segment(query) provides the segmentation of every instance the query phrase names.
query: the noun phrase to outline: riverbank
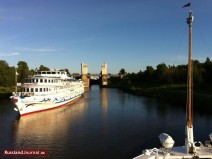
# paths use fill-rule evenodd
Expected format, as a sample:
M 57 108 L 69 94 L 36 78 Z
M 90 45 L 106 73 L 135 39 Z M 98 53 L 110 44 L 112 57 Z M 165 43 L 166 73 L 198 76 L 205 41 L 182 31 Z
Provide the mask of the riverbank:
M 164 86 L 146 87 L 133 87 L 135 86 L 127 87 L 125 86 L 120 88 L 125 91 L 132 94 L 156 98 L 160 100 L 163 100 L 169 102 L 173 104 L 185 106 L 187 98 L 187 89 L 186 85 L 176 85 L 170 86 L 172 85 L 166 86 L 168 85 L 162 85 Z M 208 110 L 212 111 L 212 91 L 208 90 L 201 90 L 198 88 L 194 88 L 193 99 L 193 104 L 195 108 L 204 108 Z
M 133 85 L 131 82 L 124 80 L 121 81 L 117 79 L 112 79 L 110 82 L 108 87 L 117 88 L 122 89 L 122 90 L 135 95 L 155 98 L 169 102 L 172 104 L 181 105 L 184 107 L 186 105 L 187 97 L 187 85 L 184 84 L 162 85 L 157 84 L 153 83 L 142 83 Z M 194 107 L 199 108 L 197 109 L 203 108 L 208 109 L 206 110 L 212 111 L 212 85 L 202 85 L 198 87 L 194 87 L 193 99 Z

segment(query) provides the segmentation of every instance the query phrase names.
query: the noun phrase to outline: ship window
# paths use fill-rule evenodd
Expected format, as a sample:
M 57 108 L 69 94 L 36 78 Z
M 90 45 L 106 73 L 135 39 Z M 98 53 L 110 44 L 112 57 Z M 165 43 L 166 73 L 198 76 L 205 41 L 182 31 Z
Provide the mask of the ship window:
M 31 92 L 33 92 L 33 88 L 31 88 Z
M 48 83 L 50 83 L 50 79 L 49 78 Z
M 40 88 L 40 92 L 42 92 L 42 88 Z
M 43 83 L 43 79 L 40 79 L 40 82 Z
M 45 79 L 45 83 L 47 83 L 47 79 Z
M 36 82 L 38 82 L 38 79 L 36 79 Z
M 38 88 L 35 88 L 35 92 L 38 92 Z
M 52 74 L 56 74 L 56 72 L 52 72 Z
M 47 72 L 47 74 L 51 74 L 51 72 Z
M 29 92 L 29 88 L 27 88 L 26 92 Z

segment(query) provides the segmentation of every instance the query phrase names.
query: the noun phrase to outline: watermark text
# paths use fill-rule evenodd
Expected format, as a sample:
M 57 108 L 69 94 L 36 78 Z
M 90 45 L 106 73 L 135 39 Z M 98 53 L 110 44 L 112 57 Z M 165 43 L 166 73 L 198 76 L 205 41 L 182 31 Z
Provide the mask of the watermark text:
M 3 156 L 48 156 L 48 151 L 45 149 L 7 149 L 3 150 Z

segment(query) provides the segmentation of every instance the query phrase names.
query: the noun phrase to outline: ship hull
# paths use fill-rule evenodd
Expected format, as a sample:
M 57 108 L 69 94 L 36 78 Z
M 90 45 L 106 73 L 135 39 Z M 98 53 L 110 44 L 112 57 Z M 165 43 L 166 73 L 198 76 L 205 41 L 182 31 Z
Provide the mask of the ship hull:
M 70 104 L 76 102 L 79 98 L 83 96 L 83 94 L 80 94 L 76 96 L 67 100 L 56 102 L 55 103 L 49 102 L 36 102 L 29 104 L 26 103 L 24 104 L 20 102 L 15 103 L 15 105 L 17 108 L 20 115 L 21 116 L 29 115 L 30 114 L 37 113 L 49 110 L 58 108 L 63 106 L 67 106 L 65 105 Z M 21 100 L 18 96 L 17 98 L 13 98 L 13 100 L 18 100 L 22 101 Z

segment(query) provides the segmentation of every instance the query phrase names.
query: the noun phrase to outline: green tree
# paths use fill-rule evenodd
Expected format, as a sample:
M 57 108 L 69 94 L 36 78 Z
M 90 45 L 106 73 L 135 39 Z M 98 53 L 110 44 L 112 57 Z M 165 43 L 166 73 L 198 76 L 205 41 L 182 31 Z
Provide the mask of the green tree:
M 68 76 L 72 76 L 71 75 L 68 69 L 64 69 L 67 73 Z
M 204 73 L 202 66 L 198 60 L 194 60 L 193 63 L 193 81 L 195 85 L 197 85 L 201 84 L 203 80 L 202 73 L 203 71 Z
M 168 68 L 165 63 L 160 63 L 162 64 L 159 64 L 155 67 L 157 67 L 156 72 L 156 78 L 157 78 L 159 83 L 164 83 L 168 81 L 168 79 L 166 79 L 167 75 L 166 77 L 165 73 L 168 69 Z
M 30 69 L 28 75 L 31 76 L 35 74 L 35 70 L 31 69 L 31 71 Z
M 154 72 L 155 72 L 153 67 L 151 66 L 147 66 L 145 71 L 144 72 L 144 80 L 147 81 L 152 81 L 154 77 Z
M 188 83 L 187 82 L 187 65 L 178 65 L 175 70 L 174 73 L 174 79 L 175 83 L 184 84 Z
M 174 76 L 176 68 L 173 66 L 168 66 L 170 67 L 166 70 L 165 71 L 163 74 L 164 83 L 165 82 L 169 84 L 171 84 L 175 83 L 174 78 Z
M 195 85 L 197 85 L 201 84 L 203 80 L 201 70 L 197 67 L 199 66 L 194 65 L 193 68 L 193 81 Z
M 203 77 L 205 82 L 208 83 L 212 84 L 212 64 L 211 60 L 207 57 L 205 63 L 203 63 L 204 73 L 203 72 Z
M 19 82 L 23 83 L 28 76 L 29 74 L 29 69 L 28 64 L 24 61 L 19 61 L 17 65 L 18 65 L 18 70 L 17 68 L 18 74 L 18 82 Z
M 125 75 L 126 73 L 125 69 L 122 68 L 119 72 L 118 74 L 121 75 Z
M 6 61 L 2 60 L 0 60 L 0 85 L 2 86 L 6 86 L 6 87 L 10 86 L 14 86 L 15 84 L 15 69 L 14 67 L 10 67 Z
M 49 71 L 51 70 L 47 67 L 43 65 L 40 65 L 39 70 L 40 71 Z

